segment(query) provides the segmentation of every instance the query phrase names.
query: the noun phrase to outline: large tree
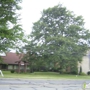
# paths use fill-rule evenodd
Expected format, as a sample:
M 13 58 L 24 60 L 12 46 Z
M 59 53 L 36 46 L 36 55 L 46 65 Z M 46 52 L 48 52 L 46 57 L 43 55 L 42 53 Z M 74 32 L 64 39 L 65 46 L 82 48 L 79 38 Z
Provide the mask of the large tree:
M 56 68 L 60 67 L 62 69 L 63 67 L 63 69 L 68 67 L 71 66 L 72 71 L 77 65 L 77 63 L 81 61 L 83 56 L 89 48 L 90 36 L 90 31 L 84 28 L 84 21 L 82 17 L 83 16 L 77 16 L 72 12 L 71 12 L 64 7 L 60 4 L 60 5 L 55 6 L 51 8 L 49 8 L 45 10 L 43 10 L 41 18 L 36 22 L 33 25 L 33 27 L 31 35 L 31 40 L 30 47 L 26 50 L 28 51 L 36 53 L 37 55 L 43 57 L 43 61 L 48 63 L 46 64 L 53 67 L 57 66 L 56 67 Z
M 21 0 L 0 0 L 0 53 L 3 52 L 7 51 L 11 48 L 19 47 L 20 45 L 20 43 L 23 38 L 23 36 L 24 34 L 20 24 L 19 25 L 20 16 L 19 18 L 20 15 L 18 11 L 19 10 L 22 8 L 19 6 L 19 3 L 21 3 Z

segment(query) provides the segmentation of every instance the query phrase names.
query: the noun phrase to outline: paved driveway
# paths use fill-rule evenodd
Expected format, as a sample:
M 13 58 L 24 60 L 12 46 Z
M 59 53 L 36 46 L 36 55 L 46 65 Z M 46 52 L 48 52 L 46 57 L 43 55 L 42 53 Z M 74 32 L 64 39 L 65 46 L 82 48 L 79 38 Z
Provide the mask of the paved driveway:
M 81 89 L 84 82 L 88 83 L 86 84 L 90 83 L 90 80 L 40 80 L 26 79 L 6 79 L 2 78 L 4 79 L 0 79 L 0 90 L 83 90 Z

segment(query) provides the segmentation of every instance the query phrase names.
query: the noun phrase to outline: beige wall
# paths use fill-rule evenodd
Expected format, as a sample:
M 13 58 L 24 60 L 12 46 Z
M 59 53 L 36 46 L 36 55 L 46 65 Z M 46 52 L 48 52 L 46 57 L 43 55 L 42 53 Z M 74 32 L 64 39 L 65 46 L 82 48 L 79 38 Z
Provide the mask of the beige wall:
M 89 64 L 89 58 L 88 53 L 90 52 L 87 52 L 86 56 L 83 57 L 82 60 L 81 64 L 80 63 L 79 66 L 81 65 L 82 66 L 82 72 L 86 73 L 86 75 L 89 70 L 90 70 L 89 66 L 90 62 Z
M 82 68 L 82 72 L 86 73 L 86 75 L 89 70 L 89 60 L 88 56 L 84 56 L 83 59 L 83 60 L 81 64 Z

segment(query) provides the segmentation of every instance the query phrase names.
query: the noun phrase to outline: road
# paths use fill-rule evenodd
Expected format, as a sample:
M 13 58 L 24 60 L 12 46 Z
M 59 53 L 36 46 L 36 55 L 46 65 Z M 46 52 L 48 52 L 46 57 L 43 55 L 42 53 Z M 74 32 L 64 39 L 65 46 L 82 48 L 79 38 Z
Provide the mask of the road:
M 83 90 L 81 89 L 82 87 L 84 82 L 86 82 L 86 84 L 90 83 L 90 80 L 45 80 L 35 79 L 37 80 L 33 79 L 9 79 L 1 78 L 0 81 L 0 90 Z

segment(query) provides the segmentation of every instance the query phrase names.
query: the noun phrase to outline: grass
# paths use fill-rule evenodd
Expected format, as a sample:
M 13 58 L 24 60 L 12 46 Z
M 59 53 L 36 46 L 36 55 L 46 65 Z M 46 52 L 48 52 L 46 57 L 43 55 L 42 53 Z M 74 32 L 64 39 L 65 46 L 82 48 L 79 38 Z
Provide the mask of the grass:
M 9 71 L 3 71 L 4 77 L 2 77 L 0 74 L 0 78 L 17 78 L 28 79 L 90 79 L 90 76 L 86 75 L 75 75 L 65 74 L 61 74 L 54 72 L 41 72 L 27 73 L 19 73 L 21 74 L 16 73 L 12 73 Z

